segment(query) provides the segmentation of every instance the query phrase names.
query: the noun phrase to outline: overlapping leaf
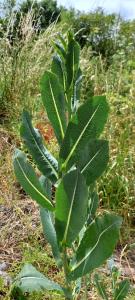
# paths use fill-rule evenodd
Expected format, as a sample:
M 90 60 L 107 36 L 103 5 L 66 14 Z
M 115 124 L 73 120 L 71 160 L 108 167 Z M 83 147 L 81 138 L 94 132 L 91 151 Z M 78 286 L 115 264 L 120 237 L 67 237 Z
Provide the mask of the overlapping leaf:
M 76 253 L 76 261 L 75 265 L 71 268 L 71 272 L 69 276 L 70 280 L 75 280 L 80 277 L 81 277 L 86 274 L 93 271 L 93 269 L 94 269 L 98 267 L 111 255 L 113 251 L 119 236 L 119 231 L 121 224 L 122 221 L 120 217 L 114 215 L 108 214 L 104 214 L 104 216 L 100 217 L 98 217 L 91 223 L 86 231 L 79 247 Z
M 47 112 L 48 116 L 49 119 L 54 129 L 55 134 L 60 145 L 62 145 L 61 144 L 63 140 L 66 128 L 66 123 L 65 104 L 65 100 L 63 88 L 58 79 L 56 75 L 51 72 L 47 71 L 46 71 L 43 76 L 41 82 L 41 91 L 43 103 Z
M 56 196 L 56 211 L 55 215 L 56 221 L 56 230 L 59 242 L 61 242 L 66 245 L 70 246 L 72 242 L 76 239 L 77 236 L 84 224 L 86 220 L 87 207 L 88 201 L 88 189 L 85 182 L 84 178 L 79 171 L 80 170 L 73 170 L 66 174 L 63 178 L 60 184 L 57 189 Z
M 60 154 L 61 162 L 64 168 L 68 167 L 68 168 L 72 166 L 75 161 L 76 163 L 76 158 L 79 157 L 80 153 L 86 145 L 90 139 L 96 139 L 101 133 L 107 120 L 108 112 L 109 109 L 106 100 L 107 99 L 103 96 L 96 96 L 89 100 L 81 106 L 79 108 L 77 112 L 71 120 L 68 125 L 64 139 L 60 150 Z
M 40 171 L 53 182 L 56 182 L 58 178 L 58 163 L 57 161 L 46 148 L 42 142 L 42 138 L 39 132 L 36 128 L 33 128 L 31 121 L 31 117 L 27 111 L 24 111 L 22 117 L 22 125 L 20 131 L 21 135 L 25 142 L 28 149 L 36 163 Z
M 81 172 L 84 176 L 86 180 L 87 185 L 89 185 L 93 183 L 103 172 L 106 168 L 109 160 L 109 152 L 108 141 L 104 140 L 90 140 L 79 153 L 79 154 L 77 157 L 76 161 L 75 161 Z
M 16 150 L 14 155 L 13 162 L 14 166 L 15 174 L 19 182 L 28 195 L 40 205 L 43 207 L 48 209 L 52 211 L 54 209 L 53 205 L 47 195 L 48 194 L 45 194 L 39 181 L 34 170 L 30 164 L 27 160 L 26 155 L 21 151 L 17 149 Z

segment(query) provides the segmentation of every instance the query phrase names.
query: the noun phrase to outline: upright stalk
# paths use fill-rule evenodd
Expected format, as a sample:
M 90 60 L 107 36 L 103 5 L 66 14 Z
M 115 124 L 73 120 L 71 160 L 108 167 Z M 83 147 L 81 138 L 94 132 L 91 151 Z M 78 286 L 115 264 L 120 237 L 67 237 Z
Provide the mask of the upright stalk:
M 67 251 L 66 246 L 63 246 L 63 265 L 65 277 L 65 285 L 66 289 L 65 298 L 67 300 L 72 300 L 73 298 L 72 289 L 70 281 L 68 279 L 69 270 L 68 261 Z

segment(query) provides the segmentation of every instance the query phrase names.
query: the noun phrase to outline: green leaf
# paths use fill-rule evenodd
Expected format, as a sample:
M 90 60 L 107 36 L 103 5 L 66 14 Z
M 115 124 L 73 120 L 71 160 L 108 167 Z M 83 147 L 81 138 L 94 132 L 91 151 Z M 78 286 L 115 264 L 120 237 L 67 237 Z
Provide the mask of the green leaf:
M 76 239 L 77 236 L 84 224 L 86 220 L 87 207 L 88 203 L 88 189 L 85 182 L 84 177 L 80 174 L 79 170 L 76 169 L 71 171 L 64 176 L 62 180 L 57 189 L 56 196 L 56 212 L 55 216 L 56 220 L 56 230 L 59 242 L 61 242 L 65 245 L 66 245 L 70 246 L 72 242 Z M 76 220 L 79 218 L 79 221 Z
M 60 254 L 58 246 L 56 233 L 54 225 L 53 217 L 52 213 L 48 211 L 48 210 L 42 207 L 40 209 L 40 214 L 43 230 L 44 235 L 48 242 L 50 243 L 52 250 L 53 255 L 56 261 L 58 266 L 60 267 L 62 266 L 61 257 L 60 259 Z M 51 194 L 51 187 L 49 182 L 46 178 L 42 176 L 40 179 L 40 182 L 42 186 L 43 190 L 47 191 L 48 196 L 52 195 Z
M 26 264 L 23 268 L 19 275 L 17 277 L 14 282 L 14 285 L 18 287 L 23 293 L 28 292 L 40 291 L 47 290 L 55 290 L 63 293 L 63 291 L 62 287 L 58 284 L 52 281 L 47 278 L 33 267 L 31 264 Z
M 52 213 L 45 209 L 46 208 L 41 207 L 40 210 L 40 214 L 43 230 L 44 235 L 47 240 L 50 244 L 52 249 L 52 252 L 58 266 L 61 267 L 62 263 L 61 262 L 59 250 L 57 240 L 56 233 L 53 222 L 52 217 Z
M 122 221 L 123 220 L 119 217 L 114 215 L 108 214 L 104 214 L 104 215 L 96 218 L 89 226 L 86 231 L 82 240 L 76 253 L 76 264 L 71 268 L 71 272 L 69 276 L 71 280 L 75 280 L 80 277 L 81 277 L 90 272 L 94 269 L 98 267 L 105 262 L 105 261 L 112 253 L 119 237 L 119 231 Z
M 109 299 L 106 292 L 105 288 L 103 284 L 99 278 L 98 274 L 95 274 L 94 278 L 94 282 L 97 288 L 99 295 L 103 298 L 101 299 L 108 300 Z
M 118 284 L 118 286 L 115 291 L 114 300 L 121 300 L 125 299 L 129 291 L 130 285 L 129 280 L 126 279 L 122 281 Z
M 76 160 L 77 165 L 84 176 L 86 180 L 86 182 L 88 186 L 94 182 L 97 178 L 101 176 L 101 175 L 105 170 L 107 166 L 109 159 L 109 152 L 108 141 L 104 140 L 90 140 L 85 146 L 79 153 Z
M 60 144 L 61 144 L 64 137 L 65 132 L 66 128 L 66 124 L 65 105 L 65 101 L 64 92 L 62 87 L 56 75 L 50 72 L 46 71 L 43 76 L 41 82 L 41 91 L 43 103 L 47 112 L 48 117 L 54 129 L 55 134 L 59 143 Z
M 17 149 L 16 150 L 13 159 L 15 174 L 19 182 L 22 186 L 26 193 L 28 193 L 31 197 L 34 200 L 40 205 L 43 207 L 48 209 L 52 211 L 54 209 L 53 205 L 48 197 L 43 191 L 43 190 L 34 170 L 30 164 L 31 163 L 28 163 L 26 156 L 23 152 Z
M 59 41 L 61 44 L 64 50 L 66 51 L 67 47 L 67 43 L 66 39 L 64 39 L 63 35 L 59 33 L 58 32 L 58 37 Z
M 41 175 L 39 179 L 39 181 L 45 194 L 47 194 L 48 198 L 50 198 L 51 200 L 52 194 L 52 185 L 49 179 L 46 177 L 42 175 Z
M 79 107 L 78 111 L 77 112 L 73 117 L 69 123 L 66 132 L 60 151 L 60 155 L 61 161 L 63 164 L 63 169 L 64 167 L 65 169 L 68 164 L 68 168 L 75 162 L 76 158 L 76 156 L 79 156 L 80 151 L 84 148 L 90 139 L 96 139 L 101 133 L 107 120 L 108 112 L 109 110 L 108 105 L 106 101 L 106 97 L 104 96 L 95 96 Z
M 25 142 L 27 147 L 38 167 L 41 172 L 53 182 L 55 183 L 58 179 L 58 163 L 57 161 L 44 146 L 42 140 L 42 138 L 39 132 L 36 128 L 33 128 L 31 121 L 31 117 L 27 111 L 24 111 L 22 117 L 22 124 L 21 126 L 20 133 Z
M 51 70 L 57 77 L 64 90 L 65 90 L 65 81 L 64 72 L 64 68 L 63 63 L 61 59 L 58 55 L 55 55 L 53 58 L 51 69 Z
M 65 61 L 66 56 L 66 52 L 64 48 L 66 47 L 63 47 L 59 41 L 58 42 L 54 42 L 53 45 L 56 51 L 61 58 L 62 59 L 64 59 Z
M 78 71 L 79 65 L 80 48 L 79 44 L 72 38 L 69 39 L 66 57 L 66 62 L 67 78 L 67 90 L 68 90 L 75 79 Z

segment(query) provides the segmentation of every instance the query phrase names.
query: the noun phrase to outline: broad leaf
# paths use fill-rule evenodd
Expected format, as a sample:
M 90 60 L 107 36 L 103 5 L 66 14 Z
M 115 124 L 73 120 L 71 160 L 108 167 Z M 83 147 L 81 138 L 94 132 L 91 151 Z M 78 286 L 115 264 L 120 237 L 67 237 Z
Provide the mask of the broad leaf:
M 78 111 L 77 112 L 73 117 L 69 123 L 66 132 L 61 148 L 60 153 L 61 162 L 63 162 L 63 168 L 67 168 L 66 167 L 68 163 L 68 169 L 75 162 L 76 158 L 76 156 L 79 157 L 79 154 L 83 149 L 86 145 L 90 139 L 96 139 L 101 133 L 107 120 L 108 112 L 109 109 L 106 100 L 107 99 L 103 96 L 95 96 L 79 107 Z
M 106 292 L 105 288 L 98 275 L 99 274 L 95 274 L 94 278 L 94 282 L 98 291 L 99 295 L 103 298 L 102 299 L 106 300 L 110 300 L 109 299 Z
M 100 217 L 98 217 L 91 223 L 86 231 L 79 247 L 76 254 L 76 264 L 71 268 L 70 279 L 71 280 L 75 280 L 78 278 L 83 276 L 88 273 L 94 271 L 92 270 L 100 266 L 111 255 L 113 251 L 119 237 L 119 231 L 122 221 L 123 220 L 119 217 L 114 215 L 108 214 L 104 214 L 104 216 Z
M 63 293 L 63 291 L 62 287 L 58 284 L 52 281 L 47 278 L 42 274 L 38 271 L 37 271 L 35 267 L 34 267 L 30 264 L 26 264 L 23 268 L 22 270 L 17 277 L 14 282 L 14 285 L 20 289 L 23 293 L 28 292 L 40 291 L 47 290 L 55 290 Z
M 61 144 L 64 137 L 65 132 L 66 128 L 66 122 L 65 107 L 65 103 L 64 92 L 62 87 L 56 75 L 50 72 L 46 71 L 43 76 L 41 82 L 41 91 L 43 103 L 47 112 L 48 117 L 54 129 L 55 134 L 59 143 L 60 144 Z
M 52 211 L 54 209 L 53 205 L 48 197 L 44 192 L 36 174 L 30 163 L 28 162 L 25 154 L 21 151 L 20 150 L 16 149 L 13 159 L 15 174 L 19 182 L 22 186 L 26 193 L 41 206 L 48 209 Z
M 129 291 L 130 285 L 129 280 L 126 279 L 122 281 L 118 284 L 118 286 L 115 291 L 114 298 L 114 300 L 121 300 L 125 299 Z
M 50 212 L 46 209 L 42 207 L 40 209 L 40 213 L 43 230 L 44 235 L 48 242 L 50 243 L 52 250 L 53 255 L 56 261 L 58 266 L 61 267 L 62 263 L 61 262 L 60 254 L 57 241 L 56 233 L 53 220 L 53 216 L 51 212 Z M 42 176 L 40 179 L 40 184 L 41 182 L 42 188 L 46 191 L 47 191 L 48 196 L 52 195 L 51 194 L 51 187 L 47 179 Z
M 26 111 L 24 111 L 22 117 L 22 125 L 20 131 L 21 135 L 25 142 L 28 149 L 36 163 L 40 171 L 53 182 L 56 182 L 58 178 L 58 172 L 57 174 L 58 168 L 58 163 L 57 161 L 44 146 L 42 140 L 42 138 L 39 132 L 35 127 L 34 129 L 31 122 L 31 118 L 28 112 Z
M 59 82 L 59 81 L 56 75 L 50 72 L 46 71 L 43 76 L 41 82 L 41 91 L 43 103 L 47 112 L 48 117 L 54 129 L 55 134 L 59 143 L 60 144 L 61 144 L 64 137 L 65 132 L 66 128 L 66 124 L 65 105 L 65 101 L 64 92 L 62 86 Z
M 72 242 L 76 239 L 77 236 L 84 224 L 86 220 L 87 207 L 88 203 L 88 189 L 85 182 L 84 178 L 80 173 L 78 169 L 71 171 L 64 176 L 62 180 L 57 189 L 56 196 L 56 212 L 55 216 L 56 220 L 56 230 L 59 242 L 61 242 L 66 245 L 70 246 Z
M 104 140 L 90 140 L 85 146 L 79 153 L 76 160 L 77 165 L 84 176 L 86 180 L 86 182 L 88 186 L 94 182 L 102 174 L 106 168 L 109 160 L 109 152 L 108 141 Z

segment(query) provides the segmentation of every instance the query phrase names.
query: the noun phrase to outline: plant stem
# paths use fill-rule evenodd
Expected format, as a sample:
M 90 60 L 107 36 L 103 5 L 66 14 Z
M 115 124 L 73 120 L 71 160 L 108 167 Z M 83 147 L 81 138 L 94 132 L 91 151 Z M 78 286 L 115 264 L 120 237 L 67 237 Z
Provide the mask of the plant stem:
M 69 268 L 68 263 L 67 250 L 65 246 L 63 248 L 63 263 L 65 278 L 65 283 L 67 294 L 67 296 L 65 293 L 65 299 L 67 300 L 71 300 L 73 299 L 72 290 L 71 284 L 68 279 Z

